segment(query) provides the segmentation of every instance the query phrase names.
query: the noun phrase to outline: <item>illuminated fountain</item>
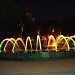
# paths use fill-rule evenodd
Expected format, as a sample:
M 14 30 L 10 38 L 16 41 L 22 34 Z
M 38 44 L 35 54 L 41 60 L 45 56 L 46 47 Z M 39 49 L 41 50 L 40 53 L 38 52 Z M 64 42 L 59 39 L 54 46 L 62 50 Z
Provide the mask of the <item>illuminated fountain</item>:
M 33 41 L 32 40 L 29 35 L 26 39 L 26 41 L 25 41 L 21 38 L 16 38 L 18 39 L 12 38 L 7 38 L 2 41 L 0 45 L 0 52 L 6 52 L 4 53 L 8 52 L 9 48 L 10 49 L 12 53 L 21 52 L 21 51 L 26 52 L 30 51 L 31 52 L 35 51 L 38 52 L 42 52 L 43 51 L 42 44 L 44 44 L 44 48 L 46 46 L 46 49 L 43 50 L 45 51 L 49 51 L 47 52 L 53 51 L 57 51 L 55 52 L 62 50 L 68 51 L 72 50 L 70 49 L 75 50 L 75 39 L 74 41 L 75 37 L 75 36 L 68 36 L 60 35 L 56 38 L 55 39 L 53 35 L 48 36 L 48 39 L 44 39 L 43 37 L 43 42 L 41 40 L 40 35 L 37 35 L 37 39 L 34 41 Z M 35 48 L 33 48 L 33 42 L 34 42 L 35 46 Z M 48 44 L 46 45 L 45 46 L 45 42 Z M 30 46 L 30 49 L 27 47 Z
M 25 51 L 27 51 L 27 45 L 28 41 L 29 41 L 31 49 L 32 52 L 32 43 L 30 37 L 28 36 L 26 40 L 26 44 Z
M 47 51 L 48 50 L 49 51 L 48 47 L 55 47 L 53 49 L 57 51 L 57 46 L 56 41 L 54 37 L 55 36 L 50 35 L 52 36 L 47 37 L 49 38 L 48 43 Z M 52 44 L 50 43 L 51 41 L 52 39 Z
M 63 43 L 64 45 L 63 47 L 66 45 L 66 50 L 68 50 L 69 51 L 70 48 L 69 48 L 69 44 L 68 44 L 67 38 L 64 36 L 63 35 L 60 35 L 59 37 L 56 38 L 56 44 L 57 44 L 57 47 L 59 43 Z M 64 41 L 65 41 L 65 42 Z M 63 42 L 64 42 L 64 43 Z
M 25 50 L 25 45 L 23 40 L 21 39 L 23 38 L 17 38 L 15 41 L 14 46 L 13 44 L 12 52 L 15 53 L 15 49 L 17 44 L 19 45 L 18 42 L 19 40 L 21 42 Z M 20 49 L 18 45 L 18 47 L 19 51 Z
M 36 51 L 40 45 L 40 52 L 42 49 L 41 44 L 41 40 L 39 35 L 37 35 L 36 47 Z

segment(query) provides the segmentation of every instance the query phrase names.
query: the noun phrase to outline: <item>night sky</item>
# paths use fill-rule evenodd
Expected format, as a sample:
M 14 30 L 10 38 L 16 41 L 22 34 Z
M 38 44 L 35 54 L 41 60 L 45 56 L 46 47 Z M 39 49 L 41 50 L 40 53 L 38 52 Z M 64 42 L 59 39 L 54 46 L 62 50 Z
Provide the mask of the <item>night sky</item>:
M 15 0 L 24 7 L 25 11 L 29 12 L 27 11 L 32 12 L 33 15 L 38 19 L 55 19 L 60 20 L 64 18 L 65 17 L 75 17 L 75 1 L 73 0 Z
M 19 29 L 21 29 L 19 25 L 21 21 L 23 22 L 24 26 L 24 33 L 23 31 L 24 36 L 32 35 L 36 34 L 38 29 L 39 29 L 43 32 L 41 32 L 43 36 L 43 33 L 48 34 L 50 32 L 50 28 L 53 26 L 54 27 L 60 28 L 59 29 L 62 33 L 64 35 L 74 35 L 75 33 L 75 1 L 73 0 L 0 0 L 0 34 L 1 34 L 0 36 L 7 37 L 11 36 L 10 37 L 16 36 L 19 37 L 21 32 L 21 30 Z M 31 13 L 31 16 L 26 16 L 26 13 Z M 35 20 L 34 22 L 30 19 L 34 18 Z

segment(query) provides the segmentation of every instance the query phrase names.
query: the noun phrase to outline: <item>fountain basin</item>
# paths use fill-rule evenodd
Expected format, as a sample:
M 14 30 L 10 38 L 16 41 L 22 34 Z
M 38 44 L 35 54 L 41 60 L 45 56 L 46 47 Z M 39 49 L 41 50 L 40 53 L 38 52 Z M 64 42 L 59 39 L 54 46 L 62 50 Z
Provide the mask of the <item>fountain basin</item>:
M 19 60 L 28 61 L 32 61 L 30 60 L 34 61 L 37 60 L 35 61 L 42 60 L 51 60 L 60 59 L 71 58 L 75 58 L 75 51 L 73 50 L 67 51 L 63 50 L 63 51 L 56 52 L 52 51 L 48 52 L 34 52 L 30 53 L 32 52 L 24 53 L 25 52 L 21 53 L 23 52 L 13 53 L 0 53 L 0 60 L 15 60 L 13 61 Z

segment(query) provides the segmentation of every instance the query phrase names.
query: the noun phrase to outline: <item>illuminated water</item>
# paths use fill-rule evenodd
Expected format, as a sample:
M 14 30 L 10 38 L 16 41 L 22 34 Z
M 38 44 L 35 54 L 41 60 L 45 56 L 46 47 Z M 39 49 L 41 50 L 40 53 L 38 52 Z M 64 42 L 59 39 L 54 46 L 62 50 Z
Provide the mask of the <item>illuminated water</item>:
M 55 36 L 51 35 L 47 37 L 40 37 L 40 34 L 39 36 L 38 34 L 36 39 L 31 39 L 29 35 L 26 39 L 26 40 L 21 39 L 23 38 L 16 38 L 18 39 L 12 38 L 7 38 L 2 41 L 0 45 L 0 52 L 5 52 L 6 53 L 9 49 L 9 47 L 12 52 L 13 53 L 21 51 L 27 52 L 28 51 L 32 51 L 30 52 L 35 51 L 36 51 L 36 52 L 45 50 L 49 52 L 49 51 L 53 51 L 52 50 L 57 52 L 58 51 L 63 50 L 67 50 L 68 51 L 72 49 L 73 50 L 75 50 L 75 36 L 68 36 L 60 35 L 55 38 L 53 37 Z

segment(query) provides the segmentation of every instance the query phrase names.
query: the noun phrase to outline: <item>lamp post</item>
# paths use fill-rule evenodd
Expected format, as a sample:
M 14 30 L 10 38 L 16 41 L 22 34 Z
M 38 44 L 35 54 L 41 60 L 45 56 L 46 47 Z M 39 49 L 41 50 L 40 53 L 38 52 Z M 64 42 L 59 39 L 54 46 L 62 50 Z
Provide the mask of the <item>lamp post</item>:
M 24 25 L 22 22 L 22 20 L 19 25 L 21 28 L 21 39 L 22 37 L 23 31 L 24 27 L 23 29 Z

